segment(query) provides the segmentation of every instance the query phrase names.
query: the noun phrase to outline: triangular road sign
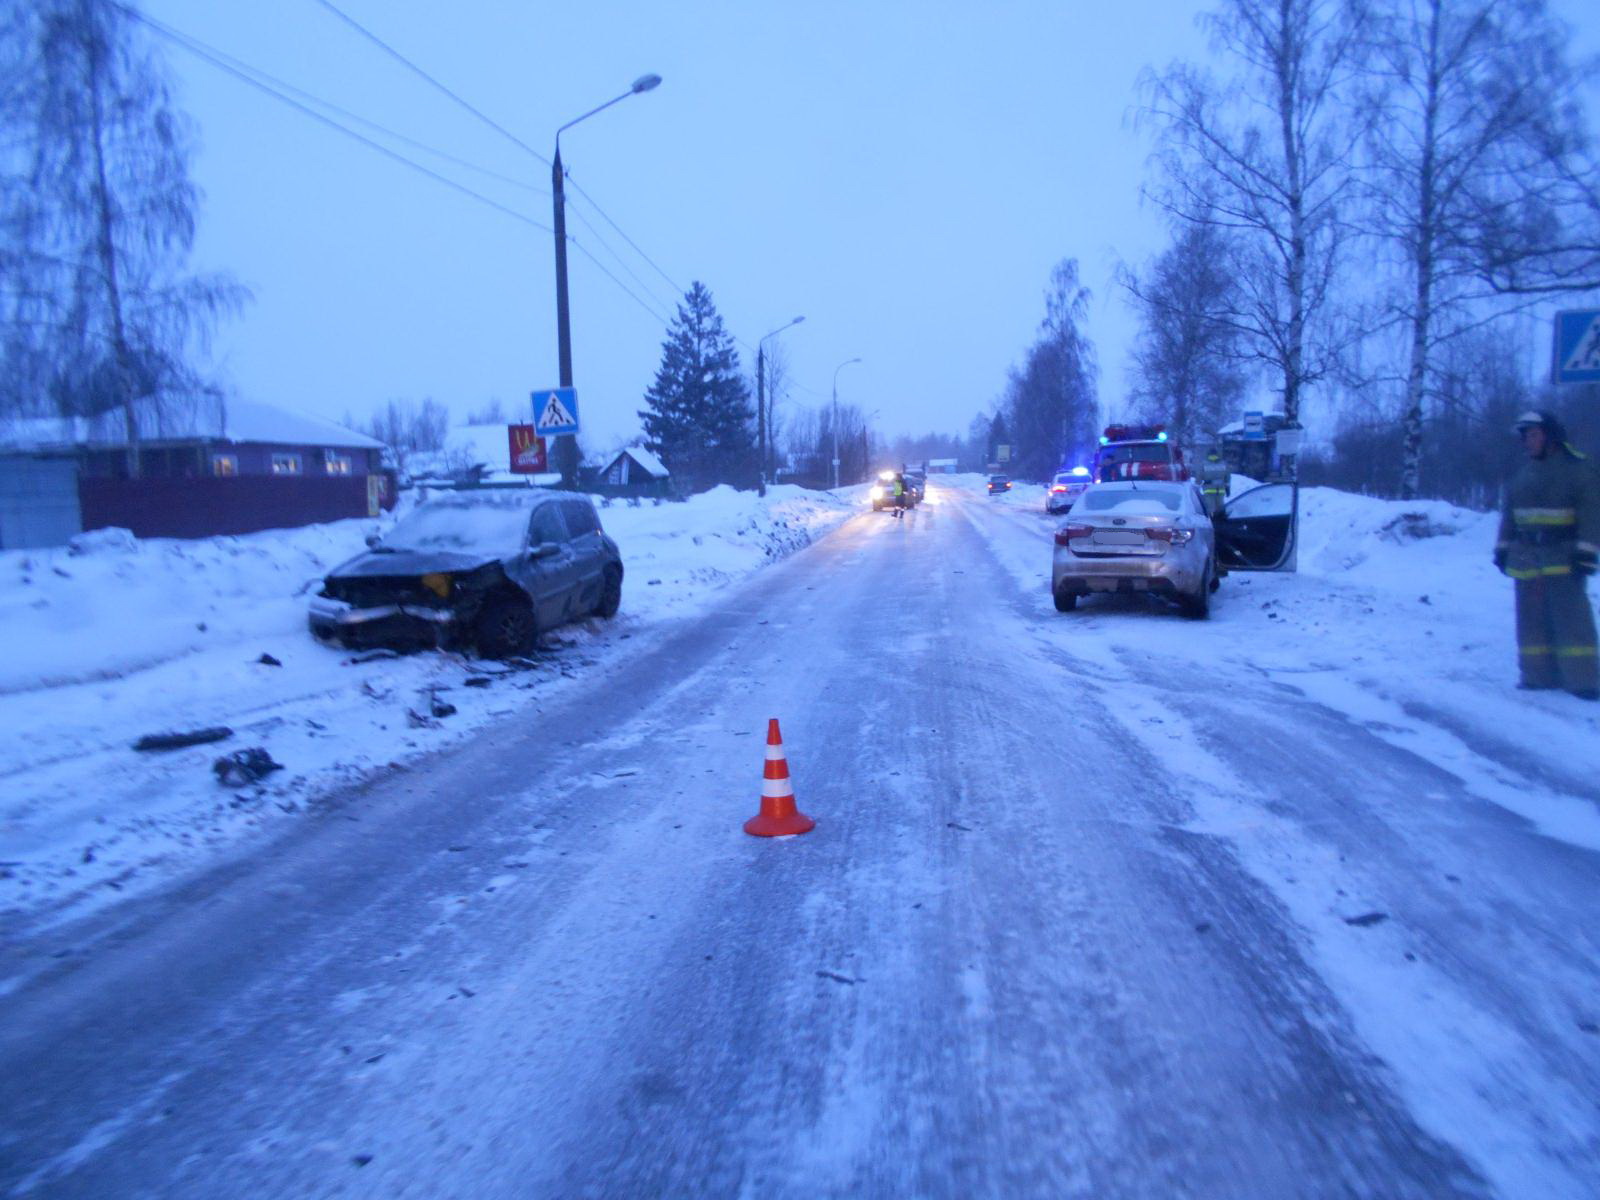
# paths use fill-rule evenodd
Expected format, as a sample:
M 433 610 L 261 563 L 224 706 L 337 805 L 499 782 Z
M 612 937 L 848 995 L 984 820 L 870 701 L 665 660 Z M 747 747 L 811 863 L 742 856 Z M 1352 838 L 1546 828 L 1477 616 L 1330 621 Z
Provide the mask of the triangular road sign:
M 562 388 L 534 394 L 535 423 L 537 432 L 542 436 L 569 434 L 577 433 L 579 426 L 576 389 Z
M 1591 320 L 1578 339 L 1571 353 L 1563 365 L 1564 371 L 1593 371 L 1600 370 L 1600 314 Z

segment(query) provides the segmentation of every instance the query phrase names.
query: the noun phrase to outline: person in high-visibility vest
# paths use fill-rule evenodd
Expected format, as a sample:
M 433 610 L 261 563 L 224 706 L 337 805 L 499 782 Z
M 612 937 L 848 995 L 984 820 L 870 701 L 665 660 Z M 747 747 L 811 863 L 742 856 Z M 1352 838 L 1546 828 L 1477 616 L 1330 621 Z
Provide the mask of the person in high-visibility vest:
M 906 489 L 907 485 L 902 474 L 896 473 L 893 480 L 892 494 L 894 502 L 894 514 L 897 519 L 902 519 L 907 500 Z
M 1206 513 L 1214 519 L 1218 516 L 1227 500 L 1231 473 L 1219 450 L 1214 447 L 1207 452 L 1197 469 Z
M 1494 555 L 1495 566 L 1515 581 L 1520 687 L 1532 690 L 1562 688 L 1585 700 L 1600 700 L 1600 673 L 1594 617 L 1586 592 L 1586 581 L 1600 563 L 1600 475 L 1594 464 L 1567 443 L 1565 426 L 1549 412 L 1531 411 L 1520 415 L 1515 424 L 1528 458 L 1509 484 Z

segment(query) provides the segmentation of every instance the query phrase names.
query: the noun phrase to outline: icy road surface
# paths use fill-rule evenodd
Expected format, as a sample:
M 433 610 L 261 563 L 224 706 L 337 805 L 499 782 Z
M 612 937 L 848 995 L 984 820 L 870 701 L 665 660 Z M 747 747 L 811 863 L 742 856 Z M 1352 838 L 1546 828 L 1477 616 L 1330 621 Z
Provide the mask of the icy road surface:
M 1206 625 L 1113 598 L 1058 616 L 1043 589 L 1050 524 L 968 490 L 939 486 L 904 522 L 864 513 L 630 659 L 610 659 L 531 720 L 508 720 L 400 776 L 375 782 L 260 855 L 54 936 L 53 958 L 0 1001 L 0 1197 L 1179 1196 L 1593 1196 L 1600 1170 L 1595 747 L 1541 757 L 1505 729 L 1478 737 L 1462 717 L 1376 719 L 1327 682 L 1315 690 L 1254 661 L 1241 615 L 1269 595 L 1291 609 L 1316 599 L 1307 578 L 1229 578 Z M 780 716 L 801 808 L 819 821 L 814 834 L 778 842 L 750 838 L 767 717 Z

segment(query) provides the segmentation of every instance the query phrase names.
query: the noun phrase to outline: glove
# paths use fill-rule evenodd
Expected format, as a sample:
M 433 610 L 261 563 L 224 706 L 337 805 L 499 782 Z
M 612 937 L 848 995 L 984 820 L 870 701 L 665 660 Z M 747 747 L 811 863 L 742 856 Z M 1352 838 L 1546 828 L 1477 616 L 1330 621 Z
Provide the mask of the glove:
M 1493 552 L 1493 562 L 1496 569 L 1503 575 L 1507 573 L 1507 568 L 1508 550 L 1504 547 L 1496 547 Z
M 1594 575 L 1600 566 L 1600 557 L 1594 549 L 1578 549 L 1573 556 L 1572 566 L 1575 573 L 1583 577 Z

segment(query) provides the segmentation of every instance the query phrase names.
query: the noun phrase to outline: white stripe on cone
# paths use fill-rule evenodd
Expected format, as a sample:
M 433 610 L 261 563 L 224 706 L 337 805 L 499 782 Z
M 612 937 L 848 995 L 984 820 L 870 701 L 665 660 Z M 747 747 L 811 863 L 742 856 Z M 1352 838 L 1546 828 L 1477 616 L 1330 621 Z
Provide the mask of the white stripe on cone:
M 766 754 L 765 756 L 767 761 L 780 761 L 784 759 L 784 750 L 781 744 L 774 745 L 770 744 L 766 748 Z
M 776 780 L 763 780 L 762 798 L 784 798 L 793 796 L 792 785 L 788 779 L 780 779 Z

